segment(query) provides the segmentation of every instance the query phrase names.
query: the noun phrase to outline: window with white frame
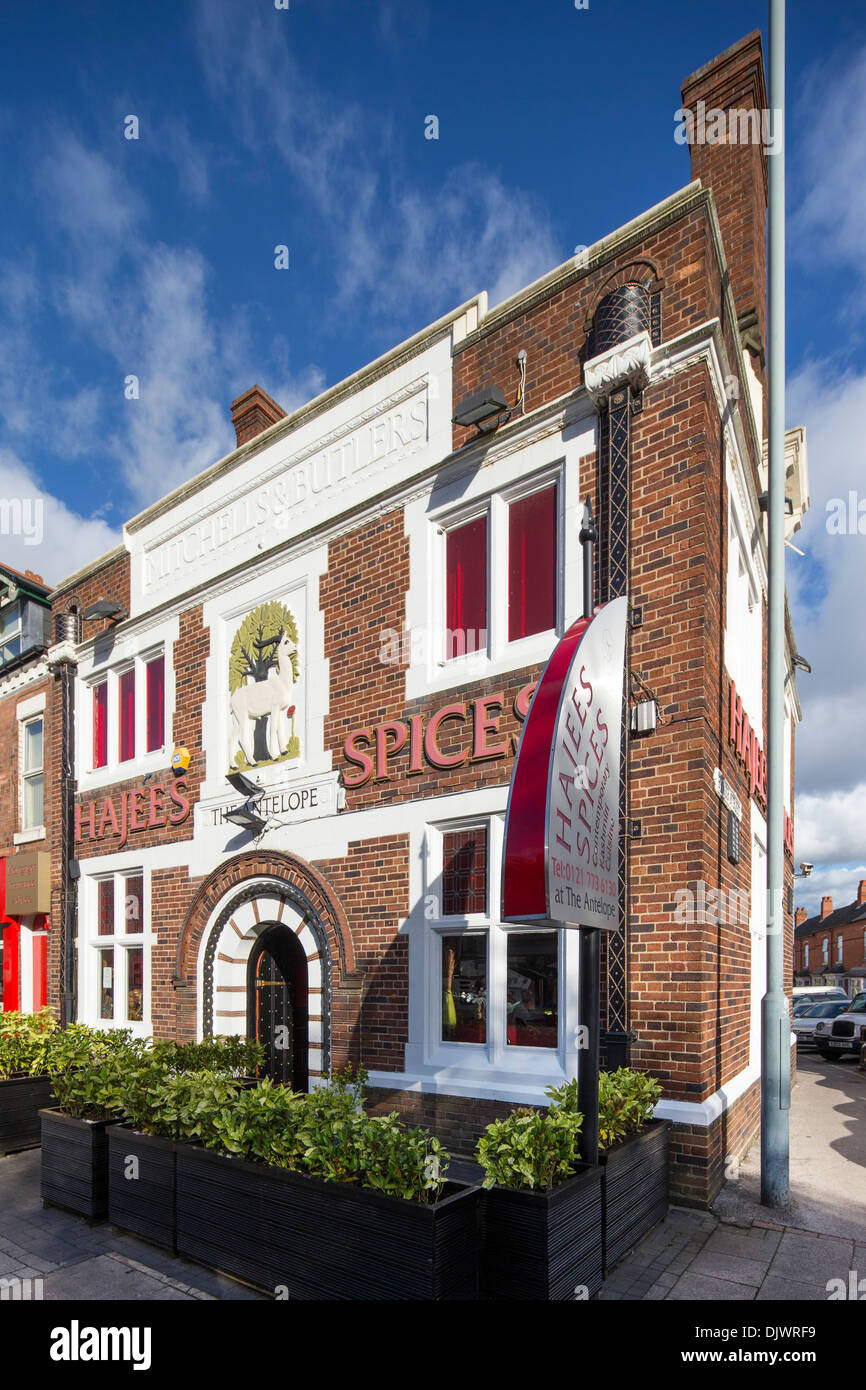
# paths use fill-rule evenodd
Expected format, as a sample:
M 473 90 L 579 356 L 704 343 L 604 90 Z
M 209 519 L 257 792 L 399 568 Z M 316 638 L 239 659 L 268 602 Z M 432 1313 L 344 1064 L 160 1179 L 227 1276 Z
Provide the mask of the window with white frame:
M 840 934 L 837 939 L 837 963 L 842 963 L 843 957 L 843 938 Z
M 432 920 L 437 1019 L 441 1019 L 439 1041 L 445 1044 L 490 1045 L 501 1057 L 516 1048 L 557 1049 L 560 1043 L 560 931 L 501 927 L 497 921 L 491 888 L 492 839 L 490 818 L 430 827 L 432 858 L 440 890 L 433 898 L 436 913 Z
M 829 937 L 824 937 L 822 944 L 822 950 L 823 964 L 826 965 L 829 963 Z
M 145 654 L 132 661 L 97 674 L 89 682 L 91 770 L 107 769 L 135 760 L 138 756 L 162 751 L 166 747 L 165 658 L 162 649 Z
M 557 471 L 493 495 L 469 509 L 438 520 L 444 539 L 444 660 L 448 661 L 478 652 L 491 654 L 523 639 L 556 630 L 559 618 L 560 528 L 559 518 L 560 494 Z
M 805 942 L 804 949 L 804 969 L 808 970 L 809 966 L 809 944 Z
M 146 962 L 145 880 L 142 869 L 131 869 L 100 877 L 93 882 L 95 898 L 88 916 L 88 996 L 91 1000 L 96 1021 L 122 1026 L 146 1022 Z
M 44 825 L 44 722 L 42 714 L 23 721 L 20 726 L 21 748 L 22 826 L 23 831 L 39 829 Z

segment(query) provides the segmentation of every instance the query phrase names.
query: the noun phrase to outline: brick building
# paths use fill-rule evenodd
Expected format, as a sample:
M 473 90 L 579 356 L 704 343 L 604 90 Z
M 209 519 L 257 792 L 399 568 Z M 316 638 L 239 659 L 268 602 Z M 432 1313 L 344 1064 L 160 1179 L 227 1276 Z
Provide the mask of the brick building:
M 657 731 L 630 740 L 621 811 L 631 825 L 620 888 L 621 927 L 603 949 L 603 1056 L 653 1071 L 665 1086 L 660 1113 L 675 1119 L 673 1189 L 680 1200 L 705 1203 L 721 1186 L 726 1156 L 743 1152 L 758 1126 L 759 1023 L 764 974 L 766 544 L 758 495 L 764 490 L 766 157 L 759 145 L 693 144 L 691 183 L 492 310 L 482 293 L 288 416 L 257 386 L 233 402 L 237 449 L 126 524 L 121 547 L 62 582 L 53 598 L 63 637 L 51 657 L 64 672 L 76 766 L 72 863 L 61 853 L 59 805 L 52 814 L 54 891 L 66 912 L 53 946 L 52 988 L 74 996 L 80 1019 L 167 1037 L 250 1031 L 267 1039 L 271 1071 L 303 1088 L 350 1060 L 367 1064 L 371 1105 L 431 1125 L 454 1151 L 468 1151 L 482 1127 L 516 1102 L 544 1104 L 546 1088 L 576 1074 L 578 933 L 501 925 L 499 887 L 503 824 L 514 753 L 533 688 L 554 645 L 583 609 L 579 531 L 587 495 L 599 520 L 598 597 L 629 596 L 631 702 L 658 701 Z M 686 82 L 685 105 L 765 107 L 760 37 L 752 34 Z M 803 433 L 791 432 L 792 528 L 808 504 Z M 789 627 L 786 795 L 791 810 L 794 727 L 799 718 Z M 493 403 L 480 427 L 452 422 L 476 393 Z
M 808 918 L 806 908 L 799 908 L 795 916 L 794 951 L 794 984 L 800 986 L 811 985 L 843 987 L 851 997 L 866 989 L 866 880 L 860 880 L 855 901 L 834 910 L 832 897 L 823 896 L 819 914 Z
M 22 1009 L 28 1012 L 44 1007 L 47 1001 L 48 941 L 51 908 L 48 846 L 53 823 L 49 815 L 53 678 L 45 656 L 50 643 L 50 588 L 32 571 L 21 572 L 0 563 L 0 1011 Z

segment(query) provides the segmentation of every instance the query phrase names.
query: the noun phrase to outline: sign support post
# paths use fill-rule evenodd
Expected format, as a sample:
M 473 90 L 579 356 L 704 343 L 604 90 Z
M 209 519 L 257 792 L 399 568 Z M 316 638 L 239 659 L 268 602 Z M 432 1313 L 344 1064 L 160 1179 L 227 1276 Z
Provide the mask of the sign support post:
M 600 957 L 599 934 L 597 928 L 580 928 L 578 1001 L 580 1025 L 579 1031 L 578 1104 L 583 1117 L 580 1141 L 581 1156 L 584 1162 L 597 1167 L 599 1135 L 598 1112 L 600 1054 Z M 594 567 L 597 532 L 590 499 L 586 497 L 584 521 L 579 534 L 583 558 L 583 617 L 592 618 L 595 596 Z

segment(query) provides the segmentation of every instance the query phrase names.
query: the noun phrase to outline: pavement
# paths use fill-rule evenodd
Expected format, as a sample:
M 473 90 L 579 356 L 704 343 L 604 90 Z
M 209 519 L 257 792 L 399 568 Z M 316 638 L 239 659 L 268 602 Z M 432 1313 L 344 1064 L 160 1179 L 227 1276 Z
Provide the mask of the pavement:
M 807 1055 L 800 1058 L 791 1111 L 791 1200 L 787 1208 L 771 1210 L 760 1205 L 760 1150 L 757 1142 L 708 1212 L 676 1207 L 617 1266 L 597 1296 L 600 1300 L 659 1301 L 828 1301 L 831 1288 L 845 1295 L 862 1280 L 861 1297 L 866 1298 L 866 1074 L 857 1070 L 855 1059 L 831 1062 Z M 10 1297 L 2 1281 L 21 1280 L 25 1297 L 53 1300 L 264 1300 L 266 1296 L 230 1278 L 184 1261 L 105 1224 L 95 1225 L 54 1208 L 42 1208 L 39 1192 L 40 1150 L 0 1159 L 0 1297 Z M 476 1177 L 475 1165 L 459 1159 L 452 1167 L 453 1176 Z
M 263 1300 L 267 1297 L 226 1276 L 220 1275 L 178 1258 L 103 1223 L 90 1225 L 82 1218 L 41 1204 L 40 1192 L 40 1152 L 38 1148 L 0 1159 L 0 1289 L 6 1298 L 101 1301 L 130 1300 L 188 1301 L 193 1300 Z M 7 1283 L 17 1278 L 19 1286 Z
M 675 1207 L 615 1269 L 598 1294 L 600 1300 L 691 1301 L 828 1301 L 831 1290 L 846 1295 L 862 1280 L 861 1297 L 866 1298 L 866 1074 L 858 1070 L 855 1058 L 829 1062 L 807 1053 L 800 1056 L 791 1110 L 790 1204 L 773 1210 L 760 1205 L 760 1144 L 757 1140 L 708 1212 Z

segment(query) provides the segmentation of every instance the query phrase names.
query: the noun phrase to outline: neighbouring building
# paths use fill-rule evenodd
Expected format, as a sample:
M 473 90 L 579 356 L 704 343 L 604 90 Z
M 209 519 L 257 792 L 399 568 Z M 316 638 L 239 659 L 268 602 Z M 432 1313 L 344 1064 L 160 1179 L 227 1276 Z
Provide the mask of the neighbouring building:
M 822 896 L 820 913 L 809 917 L 805 908 L 798 908 L 795 919 L 794 985 L 842 986 L 851 997 L 866 989 L 866 880 L 860 880 L 855 901 L 834 910 L 832 897 Z
M 61 968 L 81 1020 L 171 1038 L 246 1031 L 266 1041 L 269 1071 L 303 1089 L 350 1060 L 368 1066 L 370 1105 L 431 1126 L 453 1151 L 469 1152 L 484 1125 L 516 1103 L 545 1104 L 545 1088 L 577 1074 L 579 933 L 504 926 L 499 921 L 503 823 L 515 748 L 537 678 L 558 639 L 582 611 L 580 528 L 587 496 L 599 521 L 597 596 L 630 599 L 629 704 L 637 710 L 620 801 L 627 842 L 620 881 L 620 927 L 603 948 L 603 1059 L 652 1070 L 665 1087 L 660 1113 L 675 1120 L 671 1187 L 678 1200 L 706 1204 L 722 1184 L 726 1159 L 746 1149 L 759 1123 L 760 999 L 765 983 L 766 730 L 765 345 L 766 157 L 760 145 L 693 144 L 691 183 L 493 309 L 482 293 L 289 415 L 256 386 L 232 404 L 238 448 L 127 523 L 120 547 L 62 582 L 53 597 L 59 640 L 50 654 L 64 686 L 74 746 L 73 854 L 63 857 L 59 809 L 52 811 L 52 885 L 65 910 L 52 958 L 52 1000 L 61 1007 Z M 759 35 L 752 34 L 686 81 L 683 102 L 724 108 L 767 106 Z M 793 740 L 799 712 L 788 624 L 786 884 L 791 887 Z M 798 430 L 788 436 L 792 531 L 808 505 L 805 439 Z M 786 915 L 786 972 L 790 978 L 792 919 Z
M 52 828 L 46 784 L 52 748 L 52 674 L 45 658 L 51 639 L 50 588 L 33 571 L 20 572 L 0 562 L 0 1011 L 35 1011 L 47 1004 L 48 938 L 51 923 L 50 836 Z

